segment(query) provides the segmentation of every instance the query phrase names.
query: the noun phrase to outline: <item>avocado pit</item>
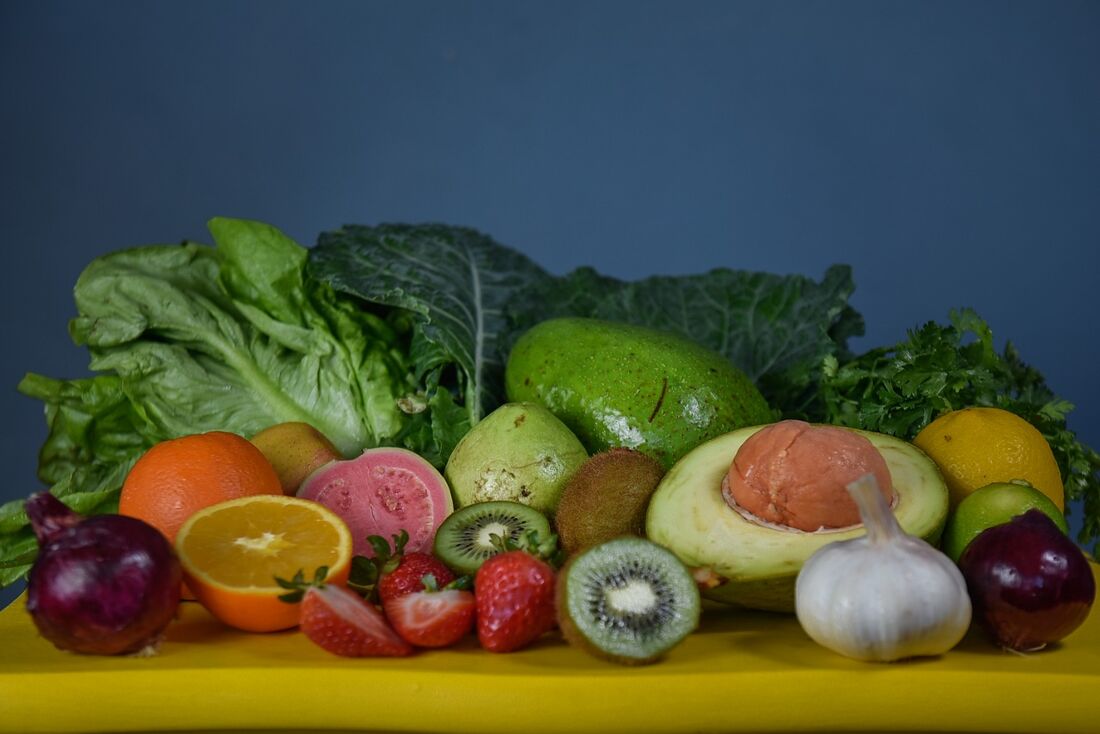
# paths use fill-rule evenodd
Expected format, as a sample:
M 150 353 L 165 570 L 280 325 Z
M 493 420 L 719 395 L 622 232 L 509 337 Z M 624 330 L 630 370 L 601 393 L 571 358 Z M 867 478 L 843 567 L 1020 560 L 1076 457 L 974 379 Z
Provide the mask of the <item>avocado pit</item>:
M 753 434 L 739 448 L 722 483 L 722 495 L 727 505 L 750 521 L 773 529 L 812 532 L 845 530 L 860 525 L 859 509 L 846 490 L 847 484 L 869 473 L 874 476 L 886 500 L 893 506 L 896 502 L 890 471 L 885 459 L 867 438 L 853 431 L 835 426 L 816 426 L 799 420 L 786 420 L 768 426 Z

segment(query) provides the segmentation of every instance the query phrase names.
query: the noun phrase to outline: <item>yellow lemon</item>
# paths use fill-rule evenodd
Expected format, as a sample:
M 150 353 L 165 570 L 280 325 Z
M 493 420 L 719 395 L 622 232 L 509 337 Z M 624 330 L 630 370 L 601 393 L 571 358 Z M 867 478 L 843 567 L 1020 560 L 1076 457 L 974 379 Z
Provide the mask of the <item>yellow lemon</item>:
M 1064 511 L 1064 488 L 1060 472 L 1049 444 L 1035 427 L 1015 414 L 998 408 L 970 407 L 946 413 L 929 424 L 914 438 L 913 443 L 922 450 L 939 466 L 948 486 L 952 507 L 978 488 L 997 482 L 1025 481 L 1051 499 L 1060 511 Z

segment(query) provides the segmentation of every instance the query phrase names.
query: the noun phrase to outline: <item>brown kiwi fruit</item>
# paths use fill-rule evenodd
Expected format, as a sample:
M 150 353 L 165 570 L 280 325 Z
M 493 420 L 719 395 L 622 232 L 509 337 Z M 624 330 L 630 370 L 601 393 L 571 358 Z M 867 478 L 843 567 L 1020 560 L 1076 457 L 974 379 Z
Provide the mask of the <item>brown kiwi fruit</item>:
M 563 489 L 555 515 L 556 528 L 562 548 L 570 555 L 584 549 L 623 535 L 643 536 L 649 500 L 664 474 L 661 464 L 651 457 L 629 448 L 613 448 L 591 457 L 576 471 Z

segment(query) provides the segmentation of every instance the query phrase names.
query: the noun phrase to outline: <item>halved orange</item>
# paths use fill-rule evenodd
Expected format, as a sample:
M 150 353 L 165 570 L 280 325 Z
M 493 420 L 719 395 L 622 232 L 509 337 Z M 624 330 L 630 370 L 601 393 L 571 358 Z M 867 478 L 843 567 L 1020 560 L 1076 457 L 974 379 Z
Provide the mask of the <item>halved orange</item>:
M 290 579 L 301 569 L 308 580 L 320 566 L 327 567 L 326 583 L 345 584 L 353 555 L 351 534 L 345 522 L 325 506 L 310 500 L 280 495 L 255 495 L 214 504 L 191 515 L 177 533 L 175 544 L 187 584 L 201 604 L 223 623 L 249 632 L 264 632 L 295 627 L 298 623 L 299 605 L 287 603 L 277 597 L 288 592 L 276 583 L 276 577 Z

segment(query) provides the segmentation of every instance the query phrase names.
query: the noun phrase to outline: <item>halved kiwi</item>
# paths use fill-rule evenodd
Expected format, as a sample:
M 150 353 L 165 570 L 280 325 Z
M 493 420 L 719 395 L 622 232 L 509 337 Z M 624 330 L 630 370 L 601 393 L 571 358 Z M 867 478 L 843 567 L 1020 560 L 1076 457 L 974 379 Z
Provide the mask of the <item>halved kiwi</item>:
M 464 575 L 473 575 L 483 562 L 500 551 L 491 541 L 492 535 L 498 535 L 507 540 L 515 541 L 532 530 L 536 531 L 540 539 L 545 541 L 551 533 L 548 519 L 540 512 L 524 504 L 510 501 L 489 501 L 467 505 L 456 510 L 443 521 L 436 532 L 433 549 L 434 554 L 455 572 Z
M 700 612 L 700 597 L 697 585 L 686 567 L 668 550 L 650 541 L 638 537 L 624 536 L 590 548 L 572 557 L 559 574 L 557 585 L 558 622 L 564 636 L 571 643 L 598 657 L 624 664 L 642 664 L 655 661 L 697 628 Z

